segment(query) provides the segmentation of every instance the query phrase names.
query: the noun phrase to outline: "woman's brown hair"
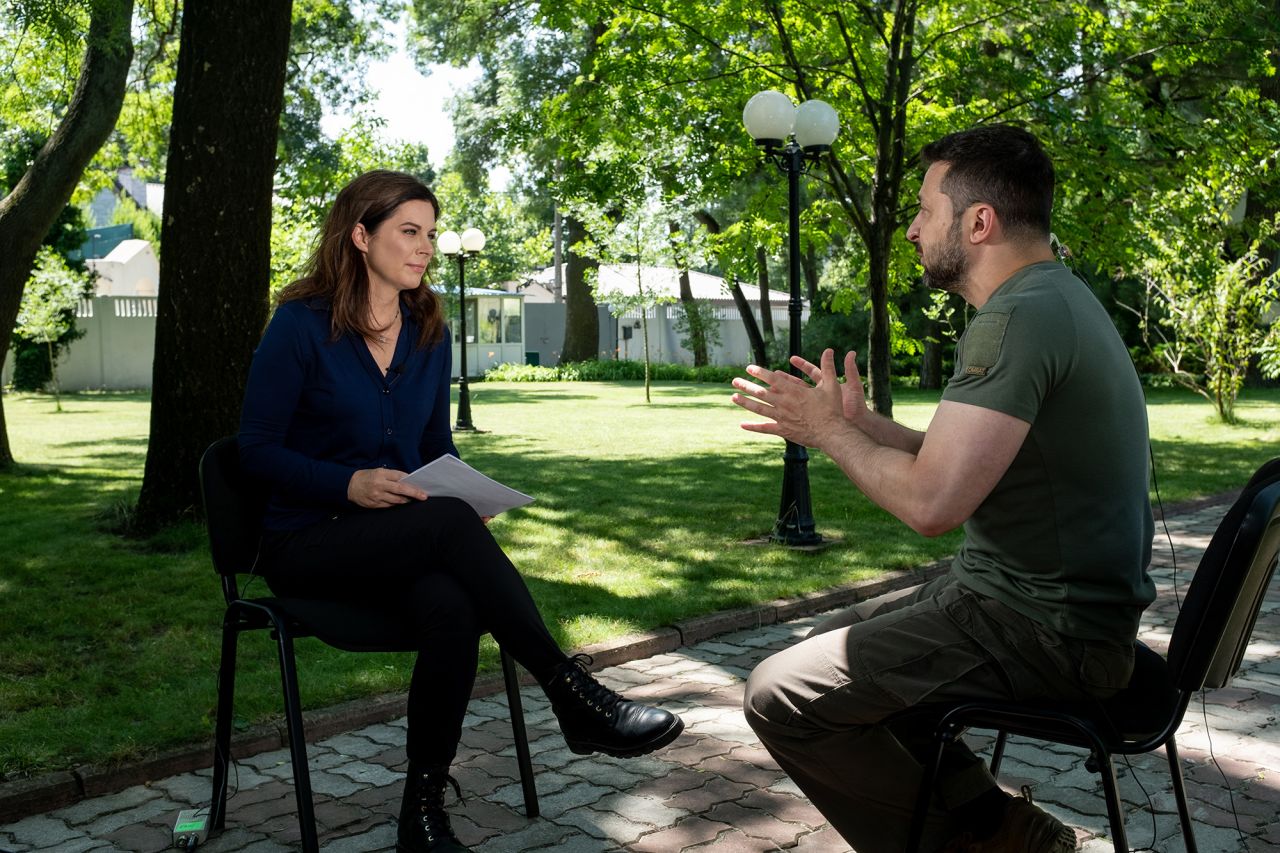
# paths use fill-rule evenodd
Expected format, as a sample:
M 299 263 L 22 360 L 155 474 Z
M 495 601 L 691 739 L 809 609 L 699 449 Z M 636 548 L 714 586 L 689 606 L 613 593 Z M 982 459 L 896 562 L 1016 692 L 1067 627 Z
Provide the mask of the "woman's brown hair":
M 358 222 L 371 234 L 404 202 L 419 200 L 431 203 L 438 221 L 441 206 L 432 191 L 413 175 L 387 170 L 374 170 L 356 177 L 340 191 L 325 220 L 318 245 L 308 262 L 304 276 L 285 287 L 278 296 L 278 303 L 314 297 L 324 297 L 330 300 L 332 333 L 335 340 L 348 332 L 355 332 L 368 339 L 374 338 L 380 330 L 374 327 L 368 300 L 369 281 L 364 258 L 351 239 L 353 229 Z M 444 326 L 442 300 L 426 283 L 400 297 L 419 328 L 417 347 L 426 347 L 442 339 Z

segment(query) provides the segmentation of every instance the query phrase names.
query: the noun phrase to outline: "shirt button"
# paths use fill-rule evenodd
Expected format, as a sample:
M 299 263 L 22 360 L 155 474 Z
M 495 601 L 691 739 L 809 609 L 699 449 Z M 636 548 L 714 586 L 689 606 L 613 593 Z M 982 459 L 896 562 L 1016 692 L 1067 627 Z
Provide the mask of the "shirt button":
M 393 431 L 391 428 L 387 428 L 386 430 L 386 434 L 389 435 L 391 435 Z

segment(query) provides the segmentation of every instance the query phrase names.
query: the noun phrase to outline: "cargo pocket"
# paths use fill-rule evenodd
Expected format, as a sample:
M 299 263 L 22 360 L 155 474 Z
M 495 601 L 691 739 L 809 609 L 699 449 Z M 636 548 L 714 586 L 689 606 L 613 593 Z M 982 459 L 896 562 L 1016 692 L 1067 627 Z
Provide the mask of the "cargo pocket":
M 1127 686 L 1131 678 L 1134 665 L 1134 651 L 1132 645 L 1084 642 L 1078 671 L 1081 684 L 1090 692 L 1101 698 L 1112 695 Z

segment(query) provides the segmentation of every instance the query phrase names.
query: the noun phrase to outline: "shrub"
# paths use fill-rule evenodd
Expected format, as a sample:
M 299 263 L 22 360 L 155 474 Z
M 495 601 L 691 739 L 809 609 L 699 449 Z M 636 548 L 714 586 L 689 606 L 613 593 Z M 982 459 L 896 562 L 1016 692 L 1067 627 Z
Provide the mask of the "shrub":
M 75 327 L 75 311 L 78 300 L 89 293 L 90 280 L 87 275 L 70 267 L 63 256 L 46 245 L 39 250 L 30 278 L 24 288 L 19 310 L 11 336 L 10 348 L 14 353 L 14 385 L 17 390 L 35 391 L 51 383 L 56 396 L 58 391 L 56 361 L 60 352 L 85 333 Z
M 494 366 L 485 372 L 484 379 L 490 381 L 527 382 L 556 381 L 560 379 L 558 368 L 545 366 L 511 363 L 505 363 Z
M 540 381 L 642 381 L 644 377 L 644 362 L 628 360 L 593 360 L 578 362 L 569 362 L 553 367 L 513 364 L 496 365 L 485 372 L 484 379 L 490 381 L 527 382 Z M 727 383 L 735 377 L 747 375 L 740 367 L 715 365 L 699 367 L 670 363 L 650 363 L 651 379 L 658 380 L 711 383 Z

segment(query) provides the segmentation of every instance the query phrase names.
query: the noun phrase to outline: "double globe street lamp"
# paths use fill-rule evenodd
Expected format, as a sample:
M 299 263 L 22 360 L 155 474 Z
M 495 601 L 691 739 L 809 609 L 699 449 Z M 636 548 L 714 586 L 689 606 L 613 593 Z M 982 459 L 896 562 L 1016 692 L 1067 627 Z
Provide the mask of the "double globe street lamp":
M 747 131 L 763 151 L 767 160 L 775 164 L 788 177 L 788 209 L 789 351 L 792 356 L 800 355 L 802 310 L 800 276 L 800 177 L 829 150 L 839 131 L 839 117 L 830 105 L 820 100 L 805 101 L 797 107 L 788 96 L 778 91 L 766 90 L 756 94 L 747 103 L 743 112 L 743 121 Z M 792 546 L 818 545 L 824 540 L 815 530 L 807 471 L 808 453 L 803 446 L 787 441 L 785 446 L 783 482 L 779 514 L 771 537 L 773 541 Z M 791 375 L 801 376 L 799 369 L 790 364 Z
M 460 234 L 451 230 L 438 234 L 437 249 L 441 254 L 456 258 L 458 269 L 460 355 L 459 390 L 456 430 L 465 431 L 475 430 L 471 417 L 468 382 L 465 274 L 465 262 L 483 249 L 486 241 L 485 235 L 477 228 L 468 228 Z

